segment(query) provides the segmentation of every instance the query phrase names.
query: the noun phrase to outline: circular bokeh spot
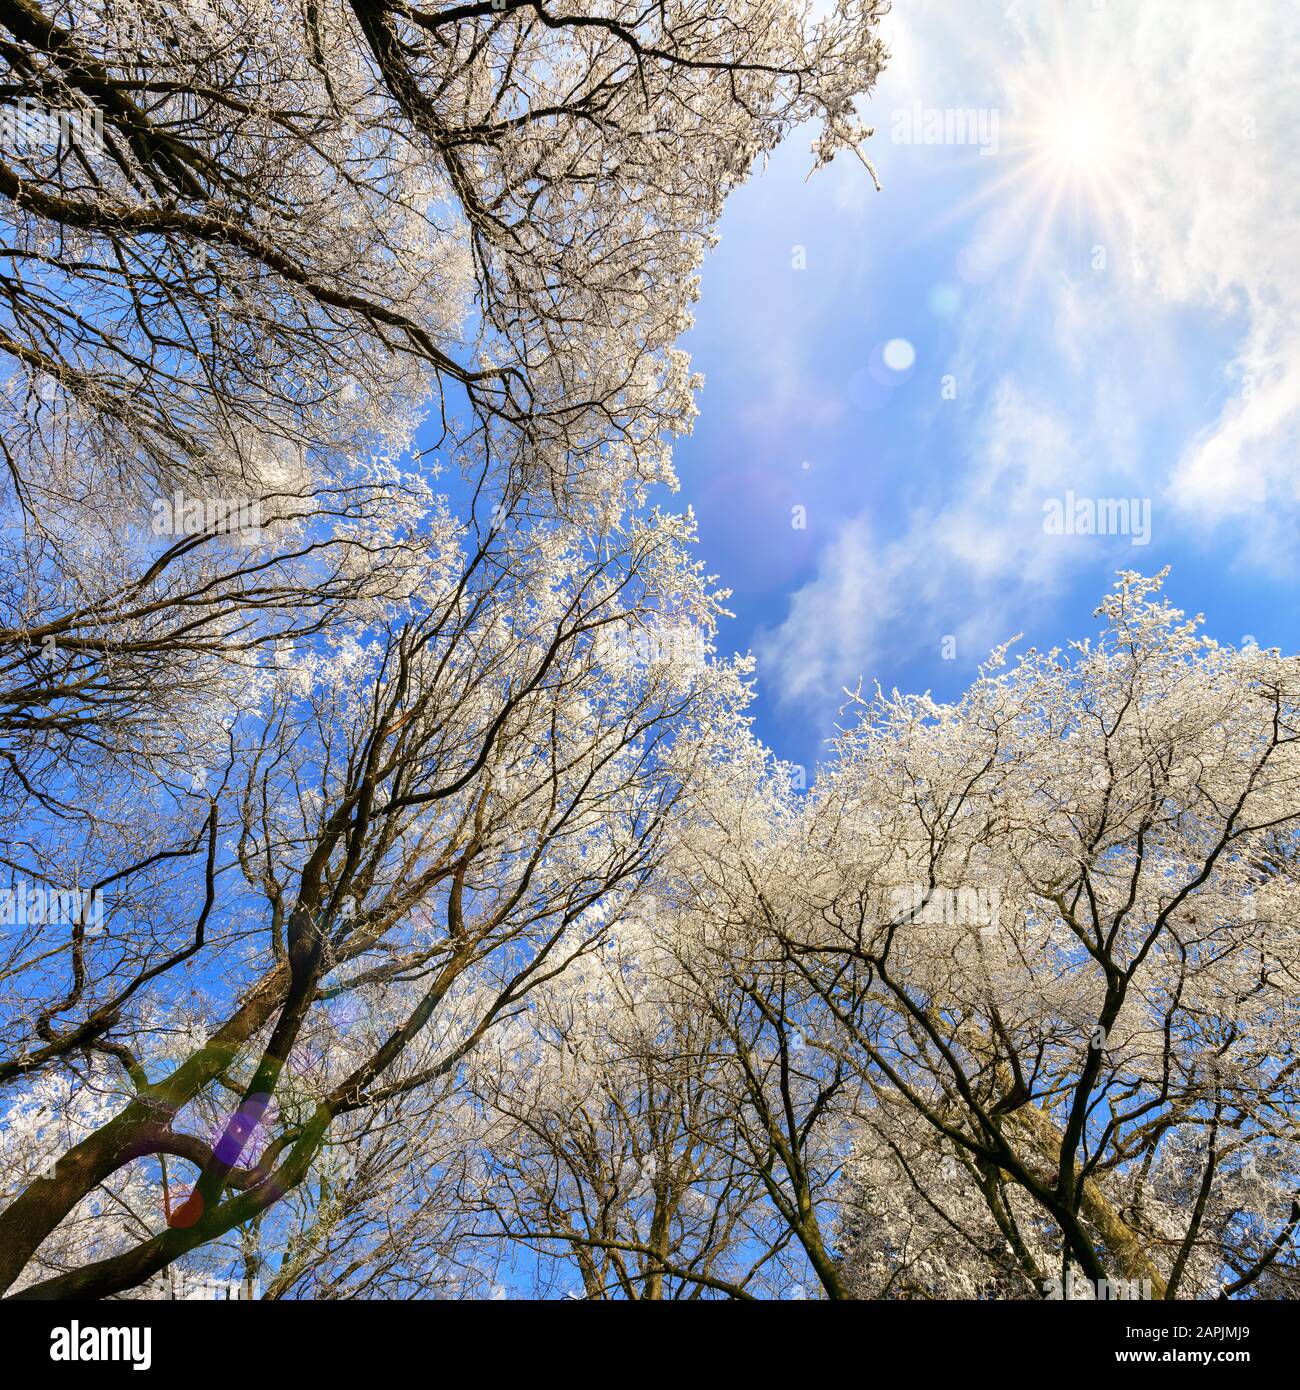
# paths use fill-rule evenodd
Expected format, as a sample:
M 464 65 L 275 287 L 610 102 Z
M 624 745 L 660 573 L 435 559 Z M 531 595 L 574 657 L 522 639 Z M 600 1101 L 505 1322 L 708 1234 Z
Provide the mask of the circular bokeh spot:
M 916 353 L 913 344 L 905 338 L 894 338 L 885 343 L 882 352 L 882 357 L 885 364 L 892 372 L 901 373 L 909 371 L 915 363 Z

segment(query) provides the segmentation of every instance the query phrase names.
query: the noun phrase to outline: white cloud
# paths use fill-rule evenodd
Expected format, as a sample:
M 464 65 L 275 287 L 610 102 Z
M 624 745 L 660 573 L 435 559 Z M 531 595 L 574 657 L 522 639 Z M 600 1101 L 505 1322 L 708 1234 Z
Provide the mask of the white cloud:
M 1062 556 L 1087 544 L 1087 539 L 1044 535 L 1042 499 L 1070 485 L 1079 468 L 1070 440 L 1057 419 L 1027 402 L 1008 379 L 995 391 L 995 405 L 971 468 L 949 482 L 934 478 L 927 503 L 913 510 L 891 537 L 861 516 L 845 524 L 821 553 L 817 575 L 794 595 L 786 619 L 757 638 L 760 677 L 774 688 L 781 703 L 833 707 L 845 687 L 883 675 L 883 669 L 927 652 L 936 656 L 943 636 L 953 634 L 966 664 L 984 657 L 992 646 L 1011 635 L 1008 574 L 1041 602 L 1054 591 Z
M 1117 289 L 1150 310 L 1177 306 L 1223 316 L 1236 330 L 1236 351 L 1221 363 L 1227 400 L 1185 443 L 1162 486 L 1171 501 L 1204 526 L 1247 520 L 1266 530 L 1280 507 L 1293 525 L 1300 507 L 1300 264 L 1296 230 L 1300 225 L 1300 89 L 1289 56 L 1300 50 L 1300 9 L 1290 0 L 1259 0 L 1247 6 L 1228 6 L 1209 0 L 1148 0 L 1140 6 L 1112 5 L 1088 19 L 1086 64 L 1115 113 L 1109 191 L 1118 228 L 1128 247 L 1130 278 L 1116 278 Z M 1025 102 L 1033 65 L 1012 62 L 1008 84 L 1010 99 Z M 1025 21 L 1022 54 L 1040 48 L 1046 37 L 1033 21 Z

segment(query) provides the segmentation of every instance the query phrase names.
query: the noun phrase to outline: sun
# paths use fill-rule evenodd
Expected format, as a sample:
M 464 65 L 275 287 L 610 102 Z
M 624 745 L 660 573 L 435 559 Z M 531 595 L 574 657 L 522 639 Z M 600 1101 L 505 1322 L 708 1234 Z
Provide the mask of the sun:
M 1043 272 L 1095 275 L 1100 265 L 1114 264 L 1143 215 L 1148 166 L 1159 155 L 1152 147 L 1140 93 L 1116 50 L 1091 21 L 1094 16 L 1058 6 L 1042 6 L 1024 30 L 1024 43 L 1012 53 L 989 34 L 970 39 L 977 68 L 984 73 L 994 139 L 972 159 L 981 172 L 936 220 L 936 228 L 969 223 L 969 239 L 957 256 L 956 273 L 977 283 L 997 272 L 1010 283 L 1013 311 L 1030 303 Z
M 1106 144 L 1104 134 L 1091 114 L 1071 111 L 1064 113 L 1052 132 L 1052 143 L 1063 160 L 1070 165 L 1093 164 L 1103 157 Z
M 1045 122 L 1041 137 L 1044 155 L 1062 172 L 1073 170 L 1095 170 L 1105 165 L 1114 153 L 1114 143 L 1110 136 L 1106 109 L 1099 103 L 1070 103 L 1051 113 Z

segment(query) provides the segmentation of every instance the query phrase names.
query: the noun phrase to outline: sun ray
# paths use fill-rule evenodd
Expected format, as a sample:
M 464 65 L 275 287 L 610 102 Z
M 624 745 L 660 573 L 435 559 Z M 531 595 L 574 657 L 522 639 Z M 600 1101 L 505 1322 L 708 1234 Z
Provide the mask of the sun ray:
M 1136 96 L 1090 32 L 1087 15 L 1068 17 L 1058 11 L 1027 29 L 1009 59 L 1007 46 L 986 34 L 973 41 L 972 62 L 992 78 L 1000 121 L 996 157 L 987 159 L 988 150 L 970 153 L 983 175 L 973 193 L 955 200 L 918 234 L 925 238 L 965 221 L 978 222 L 972 247 L 977 272 L 982 273 L 980 245 L 992 246 L 989 272 L 1014 263 L 1017 309 L 1050 261 L 1079 265 L 1101 244 L 1111 255 L 1121 247 L 1125 211 L 1140 186 L 1138 171 L 1146 153 L 1133 133 L 1141 127 L 1133 117 Z M 946 159 L 939 173 L 951 178 L 954 165 Z

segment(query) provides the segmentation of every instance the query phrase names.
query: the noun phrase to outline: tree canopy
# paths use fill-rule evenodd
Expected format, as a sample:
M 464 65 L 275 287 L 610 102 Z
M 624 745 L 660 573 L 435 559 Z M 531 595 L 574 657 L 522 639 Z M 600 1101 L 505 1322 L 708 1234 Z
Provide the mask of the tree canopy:
M 884 65 L 880 0 L 492 1 L 432 7 L 375 1 L 229 4 L 224 0 L 0 0 L 3 425 L 0 650 L 0 1287 L 10 1298 L 155 1297 L 182 1285 L 235 1279 L 271 1298 L 487 1296 L 507 1285 L 588 1298 L 1045 1297 L 1077 1276 L 1158 1297 L 1293 1296 L 1299 1181 L 1295 1036 L 1300 664 L 1277 651 L 1217 646 L 1163 596 L 1163 578 L 1123 573 L 1100 609 L 1101 636 L 1059 652 L 999 650 L 960 701 L 857 691 L 829 762 L 808 790 L 753 736 L 750 661 L 716 650 L 727 593 L 693 556 L 694 517 L 668 509 L 673 440 L 691 428 L 697 382 L 680 344 L 724 199 L 796 127 L 814 128 L 813 168 L 845 152 L 871 167 L 856 106 Z

